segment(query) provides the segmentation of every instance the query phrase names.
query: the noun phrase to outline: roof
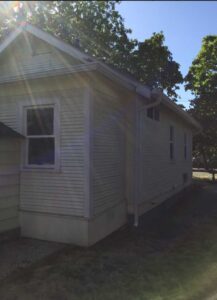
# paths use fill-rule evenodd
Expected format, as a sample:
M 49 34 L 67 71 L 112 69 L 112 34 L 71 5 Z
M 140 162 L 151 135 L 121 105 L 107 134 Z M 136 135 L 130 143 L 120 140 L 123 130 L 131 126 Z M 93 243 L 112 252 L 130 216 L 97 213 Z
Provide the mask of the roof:
M 175 113 L 177 114 L 183 119 L 194 127 L 197 131 L 201 131 L 202 130 L 202 126 L 188 113 L 185 111 L 179 106 L 172 101 L 165 95 L 163 95 L 162 103 L 171 110 Z
M 0 122 L 0 138 L 24 138 L 24 136 L 12 129 L 6 125 L 4 123 Z
M 22 78 L 14 76 L 14 78 L 10 78 L 10 82 L 13 81 L 23 80 L 37 78 L 67 74 L 70 74 L 78 72 L 84 72 L 96 70 L 104 75 L 122 86 L 127 89 L 134 92 L 139 95 L 146 98 L 151 99 L 152 92 L 150 88 L 142 84 L 137 80 L 115 69 L 83 52 L 79 49 L 62 41 L 48 33 L 24 21 L 18 28 L 11 33 L 9 35 L 0 45 L 0 54 L 22 33 L 30 33 L 34 36 L 46 42 L 52 46 L 65 53 L 73 57 L 78 59 L 82 64 L 75 66 L 65 68 L 55 69 L 57 70 L 39 72 L 34 74 L 21 76 Z M 178 115 L 189 124 L 197 130 L 201 130 L 201 127 L 198 122 L 194 119 L 186 112 L 173 102 L 164 94 L 162 96 L 162 103 Z M 0 83 L 9 82 L 9 80 L 6 80 Z
M 26 22 L 22 22 L 20 26 L 8 35 L 8 36 L 0 45 L 0 54 L 4 52 L 7 48 L 20 34 L 25 32 L 29 33 L 54 47 L 63 52 L 77 59 L 82 62 L 83 66 L 81 68 L 85 69 L 87 66 L 87 70 L 91 64 L 95 64 L 95 69 L 102 73 L 108 77 L 122 85 L 126 88 L 132 91 L 136 90 L 137 86 L 140 86 L 140 90 L 139 94 L 148 98 L 150 97 L 151 93 L 150 89 L 148 87 L 129 77 L 100 61 L 83 52 L 79 49 L 73 46 L 68 44 L 46 32 Z M 60 71 L 63 75 L 64 69 L 60 70 L 55 70 L 56 72 Z M 69 72 L 68 68 L 65 68 L 66 73 L 70 73 Z M 73 72 L 74 71 L 73 67 L 69 69 Z

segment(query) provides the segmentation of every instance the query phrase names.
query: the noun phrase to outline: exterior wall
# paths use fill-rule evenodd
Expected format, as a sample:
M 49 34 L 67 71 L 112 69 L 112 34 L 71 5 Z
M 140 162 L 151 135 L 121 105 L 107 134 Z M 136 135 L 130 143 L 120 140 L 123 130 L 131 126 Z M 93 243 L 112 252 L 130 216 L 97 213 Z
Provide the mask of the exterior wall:
M 122 202 L 120 202 L 116 205 L 112 207 L 107 209 L 103 212 L 100 214 L 89 220 L 88 225 L 88 246 L 95 244 L 98 241 L 104 238 L 109 234 L 113 232 L 122 226 L 126 223 L 127 209 L 126 204 L 123 200 Z
M 0 141 L 0 233 L 2 233 L 19 227 L 19 214 L 18 210 L 19 202 L 19 186 L 20 178 L 19 174 L 20 154 L 20 140 L 9 138 L 2 138 Z
M 27 212 L 25 211 L 21 213 L 21 221 L 22 235 L 24 236 L 31 237 L 43 240 L 53 241 L 73 244 L 81 246 L 88 246 L 88 220 L 81 217 L 69 216 L 58 214 Z
M 91 216 L 89 226 L 89 242 L 92 243 L 102 238 L 117 229 L 125 223 L 127 214 L 126 209 L 125 184 L 125 112 L 128 102 L 123 100 L 123 93 L 113 86 L 110 81 L 98 76 L 96 82 L 92 82 L 93 91 L 91 99 L 91 151 L 90 155 L 91 159 L 91 174 L 90 189 L 91 211 Z
M 31 74 L 37 72 L 53 70 L 71 65 L 79 64 L 80 62 L 59 51 L 52 47 L 48 44 L 32 36 L 31 34 L 25 33 L 25 38 L 24 35 L 19 36 L 5 52 L 1 55 L 0 62 L 0 67 L 1 71 L 0 76 L 0 80 L 5 81 L 19 75 L 21 76 L 21 78 L 27 74 Z
M 192 171 L 192 167 L 191 162 L 192 158 L 191 154 L 192 142 L 192 129 L 187 126 L 182 120 L 161 105 L 160 116 L 160 121 L 153 120 L 147 117 L 146 110 L 140 113 L 140 121 L 139 126 L 140 130 L 138 147 L 139 147 L 137 160 L 138 166 L 137 199 L 140 205 L 139 215 L 159 204 L 166 199 L 179 191 L 191 183 Z M 175 147 L 175 159 L 171 162 L 169 152 L 169 129 L 170 125 L 174 126 L 175 134 L 175 139 L 174 143 Z M 184 157 L 184 133 L 187 133 L 187 161 Z M 133 207 L 132 198 L 128 200 L 128 208 L 129 212 L 133 213 Z M 188 180 L 185 184 L 183 180 L 183 173 L 188 173 Z
M 146 118 L 146 112 L 141 112 L 138 131 L 135 127 L 135 101 L 136 95 L 127 92 L 98 74 L 89 74 L 89 78 L 81 73 L 73 76 L 62 76 L 50 79 L 23 81 L 19 83 L 0 85 L 0 121 L 22 133 L 22 110 L 24 105 L 54 104 L 59 106 L 60 130 L 59 138 L 60 154 L 60 161 L 58 167 L 52 170 L 40 169 L 26 169 L 21 162 L 21 171 L 19 177 L 17 166 L 21 155 L 16 147 L 9 151 L 9 145 L 0 142 L 0 231 L 19 227 L 17 206 L 19 196 L 20 221 L 23 235 L 36 238 L 77 244 L 85 246 L 93 244 L 121 226 L 126 222 L 127 210 L 133 212 L 134 191 L 136 191 L 140 208 L 140 214 L 156 205 L 184 187 L 183 178 L 183 173 L 188 173 L 189 177 L 188 185 L 191 181 L 191 130 L 172 113 L 162 107 L 160 123 Z M 29 34 L 19 36 L 1 56 L 0 61 L 0 82 L 6 82 L 18 76 L 23 79 L 28 74 L 53 70 L 81 63 Z M 169 125 L 175 126 L 175 160 L 171 162 L 169 156 Z M 188 160 L 184 161 L 184 131 L 188 136 Z
M 49 170 L 35 169 L 27 170 L 21 167 L 20 184 L 20 220 L 23 235 L 36 238 L 77 244 L 84 246 L 91 245 L 120 227 L 126 222 L 128 199 L 128 212 L 133 212 L 134 151 L 135 141 L 134 113 L 135 108 L 132 95 L 128 95 L 119 90 L 104 79 L 96 77 L 96 81 L 91 82 L 91 96 L 90 88 L 87 78 L 81 75 L 39 80 L 33 80 L 26 83 L 12 84 L 7 84 L 0 86 L 0 121 L 16 130 L 21 132 L 20 108 L 24 103 L 35 104 L 47 99 L 50 103 L 57 98 L 60 108 L 60 167 L 56 170 Z M 140 214 L 158 204 L 177 191 L 184 187 L 182 176 L 183 172 L 187 172 L 191 177 L 191 130 L 172 113 L 162 108 L 160 122 L 148 119 L 145 112 L 141 114 L 139 149 L 139 177 L 138 190 L 140 209 Z M 169 124 L 175 127 L 175 161 L 171 162 L 169 158 Z M 189 145 L 188 160 L 184 162 L 184 132 L 187 132 Z M 88 162 L 90 167 L 88 171 Z
M 110 233 L 116 230 L 122 226 L 126 221 L 126 205 L 122 202 L 116 206 L 108 209 L 101 214 L 89 220 L 86 218 L 77 217 L 73 216 L 66 216 L 62 215 L 30 212 L 22 212 L 21 217 L 21 221 L 22 233 L 24 236 L 33 237 L 38 239 L 52 241 L 75 244 L 81 246 L 90 246 L 94 244 L 98 241 L 102 239 Z
M 93 214 L 96 215 L 124 200 L 123 179 L 124 174 L 123 171 L 123 150 L 124 152 L 123 138 L 121 128 L 119 112 L 120 110 L 120 103 L 118 98 L 113 98 L 112 96 L 104 94 L 100 92 L 96 92 L 94 95 L 93 104 L 93 131 L 92 150 L 93 167 L 92 178 L 92 196 L 94 200 L 93 205 Z
M 135 177 L 135 144 L 136 138 L 135 134 L 136 130 L 135 123 L 135 95 L 134 97 L 131 102 L 130 101 L 129 107 L 126 112 L 126 134 L 125 132 L 126 138 L 125 150 L 126 156 L 126 173 L 125 182 L 126 180 L 125 188 L 125 192 L 128 205 L 128 207 L 130 206 L 132 211 L 132 209 L 134 201 L 135 185 L 134 187 Z
M 56 170 L 34 169 L 28 169 L 22 168 L 20 178 L 20 208 L 21 212 L 32 212 L 79 216 L 84 216 L 84 189 L 86 172 L 85 167 L 85 123 L 84 121 L 85 81 L 75 77 L 69 78 L 55 78 L 51 80 L 44 80 L 32 81 L 27 84 L 11 84 L 5 85 L 0 88 L 0 120 L 17 131 L 20 129 L 22 120 L 20 120 L 20 107 L 24 103 L 35 104 L 42 99 L 46 99 L 51 103 L 53 98 L 58 99 L 60 107 L 60 167 Z

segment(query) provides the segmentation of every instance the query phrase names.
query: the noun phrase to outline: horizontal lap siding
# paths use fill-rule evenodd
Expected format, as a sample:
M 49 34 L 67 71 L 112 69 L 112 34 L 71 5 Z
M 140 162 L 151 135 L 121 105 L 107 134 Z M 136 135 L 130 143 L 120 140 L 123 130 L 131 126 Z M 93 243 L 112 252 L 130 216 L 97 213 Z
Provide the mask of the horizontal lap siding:
M 125 176 L 126 183 L 126 191 L 125 191 L 128 204 L 132 205 L 134 198 L 133 191 L 134 193 L 134 185 L 133 187 L 134 179 L 134 152 L 135 140 L 135 136 L 134 111 L 135 99 L 133 99 L 128 106 L 126 113 L 126 147 L 126 177 Z
M 60 102 L 60 125 L 61 129 L 60 134 L 60 171 L 47 173 L 42 171 L 40 172 L 22 172 L 21 179 L 21 209 L 28 210 L 77 215 L 83 215 L 84 201 L 84 174 L 85 170 L 84 163 L 84 127 L 83 92 L 73 94 L 71 90 L 71 96 L 62 98 Z
M 94 93 L 93 106 L 93 119 L 92 158 L 93 162 L 92 173 L 92 187 L 93 209 L 94 216 L 123 201 L 124 195 L 124 185 L 123 187 L 124 173 L 123 166 L 124 162 L 123 139 L 123 115 L 121 115 L 121 101 L 116 97 L 99 92 Z
M 168 193 L 174 194 L 176 190 L 184 187 L 183 180 L 183 173 L 188 173 L 188 185 L 191 181 L 191 153 L 192 141 L 191 143 L 192 136 L 191 131 L 184 122 L 180 120 L 172 113 L 162 108 L 160 117 L 160 121 L 154 121 L 146 117 L 146 112 L 141 113 L 142 120 L 140 125 L 142 129 L 142 135 L 140 138 L 140 148 L 141 150 L 139 162 L 140 182 L 139 198 L 140 202 L 145 202 L 154 200 L 161 197 L 161 198 Z M 169 146 L 169 127 L 170 125 L 174 126 L 175 138 L 174 144 L 175 146 L 175 157 L 174 161 L 170 161 Z M 186 161 L 184 158 L 184 133 L 187 133 L 188 145 L 188 157 Z
M 72 64 L 78 64 L 78 61 L 77 61 L 57 50 L 56 50 L 46 43 L 34 37 L 30 34 L 26 34 L 26 38 L 22 35 L 14 42 L 10 48 L 6 50 L 2 57 L 0 61 L 0 67 L 1 71 L 0 76 L 0 80 L 5 80 L 18 75 L 24 75 L 39 72 L 53 70 L 61 68 L 66 67 Z M 26 41 L 29 40 L 31 47 Z
M 18 213 L 19 197 L 19 184 L 20 180 L 18 168 L 20 161 L 20 145 L 18 140 L 14 139 L 5 139 L 1 138 L 0 141 L 0 233 L 14 228 L 19 227 Z
M 44 99 L 48 98 L 49 104 L 53 94 L 59 100 L 60 104 L 60 170 L 46 170 L 25 170 L 21 172 L 20 199 L 20 206 L 21 210 L 80 216 L 84 216 L 84 175 L 85 173 L 84 158 L 84 88 L 73 87 L 77 82 L 69 82 L 71 89 L 62 91 L 58 89 L 50 94 L 47 90 L 52 90 L 52 85 L 54 90 L 59 86 L 55 82 L 51 81 L 49 85 L 41 86 L 40 96 L 38 93 L 37 85 L 30 87 L 33 94 L 34 100 L 37 104 L 37 99 Z M 3 97 L 0 98 L 0 121 L 2 121 L 16 130 L 19 126 L 20 121 L 17 113 L 20 101 L 29 99 L 29 104 L 31 105 L 30 96 L 22 91 L 23 95 L 16 95 L 16 89 L 14 89 L 14 94 L 10 90 L 10 97 L 5 98 Z M 64 80 L 57 83 L 64 89 Z

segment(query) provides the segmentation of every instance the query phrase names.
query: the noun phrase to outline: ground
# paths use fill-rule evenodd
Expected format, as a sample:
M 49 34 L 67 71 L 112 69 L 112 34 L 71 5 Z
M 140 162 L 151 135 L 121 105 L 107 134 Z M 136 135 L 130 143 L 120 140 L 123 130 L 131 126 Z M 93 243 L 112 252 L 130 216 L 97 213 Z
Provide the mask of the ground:
M 198 172 L 193 172 L 193 175 L 194 179 L 199 180 L 206 181 L 204 180 L 208 181 L 212 181 L 212 175 L 211 173 L 196 171 Z
M 217 185 L 208 183 L 195 184 L 191 190 L 186 191 L 177 197 L 174 205 L 169 202 L 161 207 L 150 212 L 140 220 L 140 228 L 134 228 L 130 225 L 123 228 L 89 249 L 70 246 L 66 246 L 49 256 L 27 267 L 20 268 L 1 281 L 0 288 L 1 299 L 20 299 L 25 300 L 38 299 L 43 300 L 47 299 L 76 300 L 90 299 L 159 300 L 213 300 L 217 299 Z

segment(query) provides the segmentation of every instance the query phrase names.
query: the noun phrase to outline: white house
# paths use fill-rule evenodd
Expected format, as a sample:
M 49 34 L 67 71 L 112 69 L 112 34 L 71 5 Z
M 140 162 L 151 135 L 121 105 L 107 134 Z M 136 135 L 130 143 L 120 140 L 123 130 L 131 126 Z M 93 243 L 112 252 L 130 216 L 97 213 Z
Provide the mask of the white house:
M 25 23 L 9 35 L 0 46 L 0 208 L 0 232 L 5 232 L 19 227 L 23 236 L 47 240 L 71 243 L 86 246 L 91 245 L 125 224 L 128 214 L 133 214 L 137 226 L 139 216 L 190 184 L 191 184 L 191 160 L 192 134 L 201 129 L 196 121 L 158 90 L 152 91 L 135 80 L 131 79 L 73 47 L 29 24 Z

